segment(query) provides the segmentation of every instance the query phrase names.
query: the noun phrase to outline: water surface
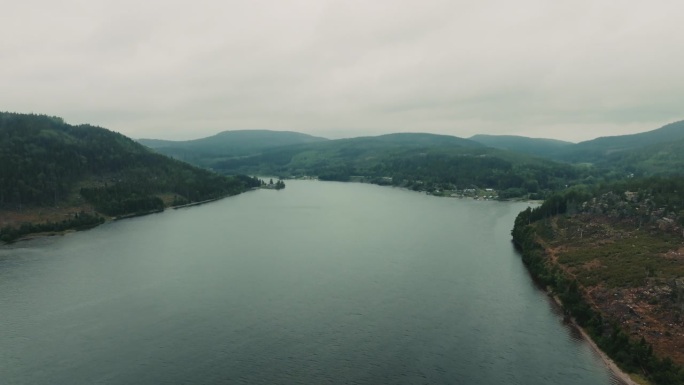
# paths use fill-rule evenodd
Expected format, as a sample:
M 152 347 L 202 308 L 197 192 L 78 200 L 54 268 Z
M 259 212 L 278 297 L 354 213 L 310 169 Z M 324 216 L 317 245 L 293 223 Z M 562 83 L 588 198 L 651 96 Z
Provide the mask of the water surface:
M 567 328 L 545 294 L 534 286 L 509 241 L 513 219 L 527 204 L 437 198 L 404 190 L 360 184 L 288 181 L 285 191 L 253 191 L 205 205 L 106 224 L 90 231 L 17 244 L 0 249 L 0 376 L 3 384 L 472 384 L 616 384 L 592 349 Z

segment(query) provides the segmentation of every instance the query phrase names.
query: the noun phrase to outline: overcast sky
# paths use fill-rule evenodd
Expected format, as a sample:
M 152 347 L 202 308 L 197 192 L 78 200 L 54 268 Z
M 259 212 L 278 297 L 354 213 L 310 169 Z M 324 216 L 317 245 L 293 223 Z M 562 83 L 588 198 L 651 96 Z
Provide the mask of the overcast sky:
M 192 139 L 234 129 L 269 129 L 298 131 L 333 138 L 397 132 L 431 132 L 466 137 L 479 133 L 550 137 L 572 141 L 651 130 L 684 117 L 684 5 L 683 1 L 521 0 L 482 1 L 440 0 L 168 0 L 162 1 L 24 0 L 4 3 L 0 15 L 0 110 L 61 116 L 71 124 L 92 123 L 137 138 Z

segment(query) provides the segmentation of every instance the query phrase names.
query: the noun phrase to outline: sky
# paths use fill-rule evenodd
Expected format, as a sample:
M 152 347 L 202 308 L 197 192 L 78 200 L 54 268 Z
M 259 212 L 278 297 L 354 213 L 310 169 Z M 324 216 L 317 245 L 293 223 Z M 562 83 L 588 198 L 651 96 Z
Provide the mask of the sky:
M 134 137 L 181 140 L 205 137 L 225 130 L 264 129 L 297 131 L 330 138 L 352 137 L 397 132 L 427 132 L 465 137 L 477 134 L 523 135 L 575 141 L 647 131 L 684 118 L 684 5 L 683 1 L 527 0 L 473 1 L 451 0 L 168 0 L 162 1 L 26 0 L 3 3 L 0 15 L 0 111 L 57 115 L 72 124 L 90 123 Z

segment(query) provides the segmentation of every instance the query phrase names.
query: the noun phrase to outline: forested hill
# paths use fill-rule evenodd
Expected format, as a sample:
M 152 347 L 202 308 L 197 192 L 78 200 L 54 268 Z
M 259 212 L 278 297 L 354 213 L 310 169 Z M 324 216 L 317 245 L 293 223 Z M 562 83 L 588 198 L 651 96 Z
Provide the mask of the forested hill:
M 62 217 L 72 221 L 76 215 L 67 214 L 74 210 L 90 212 L 91 217 L 96 215 L 119 216 L 160 210 L 169 205 L 194 202 L 240 193 L 256 182 L 251 178 L 222 176 L 155 153 L 125 136 L 103 128 L 86 125 L 69 125 L 60 118 L 41 115 L 1 112 L 0 118 L 0 227 L 6 235 L 9 228 L 16 228 L 20 222 L 39 222 L 42 218 L 23 215 L 27 213 L 55 211 L 58 207 Z
M 158 151 L 224 174 L 250 174 L 277 175 L 283 177 L 312 176 L 325 180 L 352 180 L 401 186 L 418 190 L 452 195 L 454 190 L 495 189 L 499 198 L 523 197 L 542 198 L 552 191 L 579 184 L 592 185 L 633 176 L 644 177 L 659 175 L 682 175 L 684 167 L 684 121 L 670 124 L 655 130 L 638 134 L 600 138 L 576 144 L 557 140 L 507 136 L 476 135 L 468 139 L 451 136 L 422 133 L 400 133 L 368 137 L 328 140 L 295 133 L 266 131 L 229 131 L 211 137 L 178 144 L 174 142 L 143 140 Z
M 551 139 L 540 139 L 517 136 L 497 135 L 475 135 L 471 139 L 487 146 L 564 162 L 590 164 L 599 168 L 603 172 L 609 172 L 613 171 L 622 175 L 631 174 L 638 176 L 647 176 L 681 174 L 684 169 L 684 127 L 684 121 L 678 121 L 650 131 L 628 135 L 610 136 L 602 137 L 578 143 L 565 142 Z
M 563 148 L 554 155 L 555 159 L 573 162 L 589 162 L 593 163 L 610 162 L 612 157 L 621 153 L 627 153 L 647 147 L 661 144 L 665 144 L 684 140 L 684 121 L 671 123 L 657 129 L 640 133 L 628 135 L 602 137 L 595 139 L 578 143 L 574 145 Z
M 501 198 L 514 197 L 554 190 L 585 177 L 584 171 L 573 166 L 502 150 L 490 148 L 471 140 L 450 136 L 419 133 L 400 133 L 379 136 L 332 140 L 318 143 L 280 147 L 250 156 L 238 157 L 215 162 L 211 165 L 215 170 L 226 173 L 259 173 L 289 177 L 306 175 L 315 176 L 321 179 L 342 181 L 359 180 L 382 184 L 390 184 L 433 193 L 469 189 L 497 189 Z
M 635 178 L 594 186 L 578 186 L 556 193 L 535 209 L 527 209 L 518 216 L 512 233 L 515 243 L 522 250 L 523 260 L 536 280 L 545 287 L 549 287 L 561 300 L 565 309 L 623 369 L 649 379 L 653 384 L 662 385 L 684 384 L 684 309 L 684 179 L 677 177 L 658 177 L 643 179 Z
M 512 151 L 531 155 L 549 158 L 553 158 L 558 151 L 567 147 L 574 145 L 574 143 L 553 139 L 537 138 L 533 138 L 521 136 L 507 135 L 490 135 L 478 134 L 469 139 L 483 144 L 489 147 Z
M 138 142 L 163 154 L 203 167 L 211 167 L 212 163 L 231 157 L 249 155 L 276 147 L 327 141 L 327 139 L 296 132 L 263 130 L 235 130 L 233 131 L 225 131 L 209 137 L 185 141 L 174 141 L 154 139 L 139 139 Z

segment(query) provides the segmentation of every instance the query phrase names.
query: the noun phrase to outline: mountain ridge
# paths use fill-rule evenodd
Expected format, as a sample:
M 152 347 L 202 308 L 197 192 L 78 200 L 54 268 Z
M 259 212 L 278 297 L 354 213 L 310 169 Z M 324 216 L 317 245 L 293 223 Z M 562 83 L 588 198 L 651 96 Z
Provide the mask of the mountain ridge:
M 466 138 L 445 134 L 438 134 L 423 132 L 393 133 L 371 136 L 362 136 L 349 138 L 329 139 L 291 131 L 257 130 L 243 130 L 223 131 L 212 136 L 185 141 L 174 141 L 158 139 L 139 139 L 138 141 L 161 153 L 205 167 L 211 167 L 214 158 L 229 159 L 238 156 L 252 155 L 262 151 L 267 151 L 280 147 L 322 142 L 335 142 L 339 143 L 374 140 L 397 144 L 402 143 L 409 145 L 411 140 L 430 146 L 449 145 L 457 144 L 474 147 L 473 142 L 489 147 L 550 159 L 574 163 L 600 163 L 606 161 L 610 155 L 623 151 L 638 149 L 650 146 L 684 139 L 684 121 L 677 121 L 652 130 L 634 134 L 605 136 L 576 143 L 550 138 L 535 138 L 516 135 L 501 135 L 479 134 Z
M 511 135 L 496 135 L 478 134 L 468 138 L 493 148 L 525 153 L 531 155 L 551 158 L 554 153 L 563 148 L 574 145 L 574 143 L 555 139 L 541 138 L 532 138 L 523 136 Z
M 684 139 L 684 120 L 667 124 L 659 128 L 639 133 L 633 134 L 614 136 L 606 136 L 578 143 L 573 146 L 565 148 L 556 155 L 557 159 L 574 162 L 600 162 L 610 155 L 617 152 L 636 149 L 658 144 Z

